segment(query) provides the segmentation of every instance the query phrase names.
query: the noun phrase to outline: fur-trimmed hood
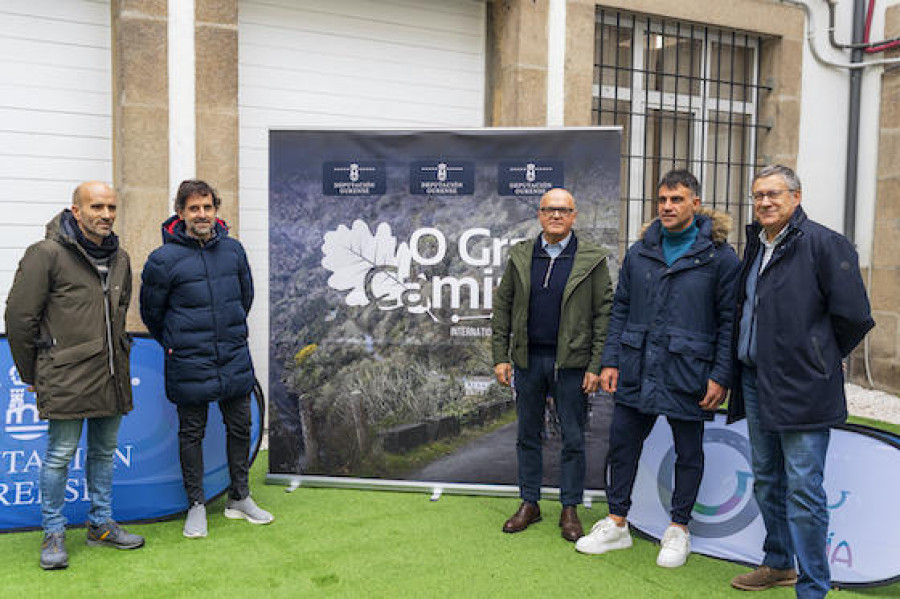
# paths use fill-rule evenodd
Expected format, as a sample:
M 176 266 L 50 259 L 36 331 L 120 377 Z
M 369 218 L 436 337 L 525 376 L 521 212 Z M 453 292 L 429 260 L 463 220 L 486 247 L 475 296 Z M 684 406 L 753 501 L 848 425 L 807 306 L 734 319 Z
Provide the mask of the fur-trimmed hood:
M 720 244 L 726 242 L 733 225 L 733 220 L 731 214 L 711 208 L 701 206 L 697 212 L 695 218 L 700 226 L 700 217 L 706 217 L 710 222 L 710 238 L 716 244 Z M 650 221 L 643 224 L 640 235 L 642 240 L 644 236 L 653 223 L 658 222 L 658 217 Z

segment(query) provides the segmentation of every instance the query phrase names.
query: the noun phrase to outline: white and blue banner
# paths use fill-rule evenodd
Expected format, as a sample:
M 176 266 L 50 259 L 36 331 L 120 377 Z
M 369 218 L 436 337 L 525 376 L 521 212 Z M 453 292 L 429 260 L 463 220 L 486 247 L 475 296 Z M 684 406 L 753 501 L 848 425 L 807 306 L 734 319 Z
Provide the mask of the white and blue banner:
M 842 587 L 884 584 L 900 580 L 900 470 L 900 438 L 885 431 L 854 425 L 846 425 L 832 430 L 826 465 L 824 486 L 828 496 L 829 530 L 825 547 L 834 585 Z M 705 460 L 704 476 L 690 525 L 693 552 L 744 563 L 759 564 L 763 558 L 764 525 L 754 498 L 750 446 L 745 419 L 727 427 L 722 413 L 706 425 L 704 440 Z M 636 529 L 656 539 L 660 539 L 669 523 L 675 456 L 670 429 L 664 419 L 660 418 L 645 443 L 634 488 L 629 520 Z
M 122 419 L 114 461 L 113 496 L 113 518 L 122 522 L 158 519 L 187 510 L 187 499 L 182 483 L 178 449 L 178 421 L 175 406 L 167 400 L 164 389 L 162 348 L 151 338 L 136 338 L 130 355 L 134 410 Z M 35 396 L 20 379 L 11 357 L 8 341 L 5 337 L 0 340 L 0 414 L 3 418 L 0 434 L 0 532 L 35 528 L 41 525 L 39 477 L 46 446 L 48 422 L 39 419 Z M 226 458 L 224 425 L 216 403 L 210 411 L 204 446 L 204 487 L 207 498 L 211 499 L 225 491 L 230 484 Z M 64 514 L 72 525 L 85 522 L 90 505 L 85 479 L 85 434 L 70 466 L 66 489 Z M 261 438 L 261 394 L 257 388 L 252 402 L 251 457 L 255 457 Z

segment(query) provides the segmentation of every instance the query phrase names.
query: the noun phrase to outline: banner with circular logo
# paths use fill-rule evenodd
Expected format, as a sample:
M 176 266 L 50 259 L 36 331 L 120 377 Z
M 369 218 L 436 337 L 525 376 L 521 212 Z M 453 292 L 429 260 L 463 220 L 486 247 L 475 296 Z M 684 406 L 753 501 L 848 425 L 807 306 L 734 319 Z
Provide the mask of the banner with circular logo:
M 855 425 L 846 425 L 832 430 L 825 471 L 825 487 L 828 498 L 829 529 L 825 548 L 835 586 L 877 585 L 900 580 L 900 512 L 896 500 L 900 493 L 900 439 L 888 432 Z M 726 427 L 724 414 L 717 414 L 715 420 L 706 424 L 704 439 L 705 463 L 703 479 L 690 524 L 692 549 L 696 553 L 744 563 L 758 564 L 762 562 L 765 530 L 753 493 L 750 445 L 745 420 Z M 670 428 L 664 418 L 659 418 L 644 447 L 632 496 L 633 502 L 628 521 L 639 531 L 659 540 L 669 523 L 674 474 L 675 453 Z
M 184 511 L 188 505 L 182 481 L 178 451 L 178 421 L 175 406 L 165 397 L 162 348 L 151 338 L 136 338 L 130 355 L 134 409 L 122 419 L 114 461 L 113 496 L 113 518 L 123 522 L 163 518 Z M 39 419 L 35 396 L 20 379 L 13 363 L 7 338 L 0 339 L 0 414 L 3 420 L 0 441 L 0 531 L 35 528 L 41 525 L 39 476 L 46 447 L 48 422 Z M 204 488 L 208 501 L 224 492 L 229 485 L 225 443 L 225 429 L 217 403 L 210 407 L 204 446 Z M 90 503 L 85 481 L 86 433 L 82 433 L 82 441 L 70 466 L 66 487 L 64 513 L 70 524 L 82 524 L 86 519 Z M 255 456 L 261 440 L 262 395 L 257 386 L 252 402 L 251 461 Z

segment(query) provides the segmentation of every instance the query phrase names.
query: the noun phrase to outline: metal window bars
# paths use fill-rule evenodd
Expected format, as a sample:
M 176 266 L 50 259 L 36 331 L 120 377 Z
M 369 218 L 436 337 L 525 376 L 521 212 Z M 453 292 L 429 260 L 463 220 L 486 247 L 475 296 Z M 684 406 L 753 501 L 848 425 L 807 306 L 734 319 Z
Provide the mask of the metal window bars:
M 752 217 L 752 208 L 746 199 L 754 169 L 759 165 L 756 155 L 756 132 L 762 127 L 757 118 L 760 93 L 771 89 L 759 83 L 761 37 L 746 33 L 611 10 L 598 7 L 595 37 L 593 119 L 596 125 L 618 125 L 623 127 L 621 194 L 620 251 L 639 238 L 642 224 L 656 215 L 656 183 L 665 172 L 675 167 L 691 170 L 701 181 L 703 204 L 731 213 L 734 223 L 730 240 L 741 253 L 745 242 L 744 226 Z

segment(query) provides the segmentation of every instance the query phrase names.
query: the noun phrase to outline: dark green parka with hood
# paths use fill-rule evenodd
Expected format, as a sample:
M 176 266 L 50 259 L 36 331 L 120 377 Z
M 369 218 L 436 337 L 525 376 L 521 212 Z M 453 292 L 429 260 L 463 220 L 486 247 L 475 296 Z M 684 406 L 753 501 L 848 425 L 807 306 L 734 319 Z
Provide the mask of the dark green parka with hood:
M 601 358 L 613 297 L 607 262 L 608 252 L 599 246 L 579 239 L 571 272 L 564 289 L 561 306 L 557 346 L 557 367 L 585 369 L 594 374 L 599 374 Z M 494 364 L 509 362 L 520 368 L 528 368 L 528 322 L 531 280 L 531 262 L 536 239 L 532 238 L 511 246 L 507 267 L 495 294 L 492 321 L 492 354 Z
M 22 380 L 35 387 L 40 417 L 44 419 L 73 419 L 103 417 L 127 413 L 132 409 L 132 400 L 129 363 L 130 339 L 126 334 L 125 319 L 131 295 L 131 270 L 128 254 L 120 247 L 110 258 L 107 291 L 103 286 L 100 273 L 86 252 L 77 242 L 71 229 L 74 218 L 67 209 L 47 223 L 45 239 L 29 247 L 19 264 L 7 302 L 5 317 L 7 334 L 13 358 Z

